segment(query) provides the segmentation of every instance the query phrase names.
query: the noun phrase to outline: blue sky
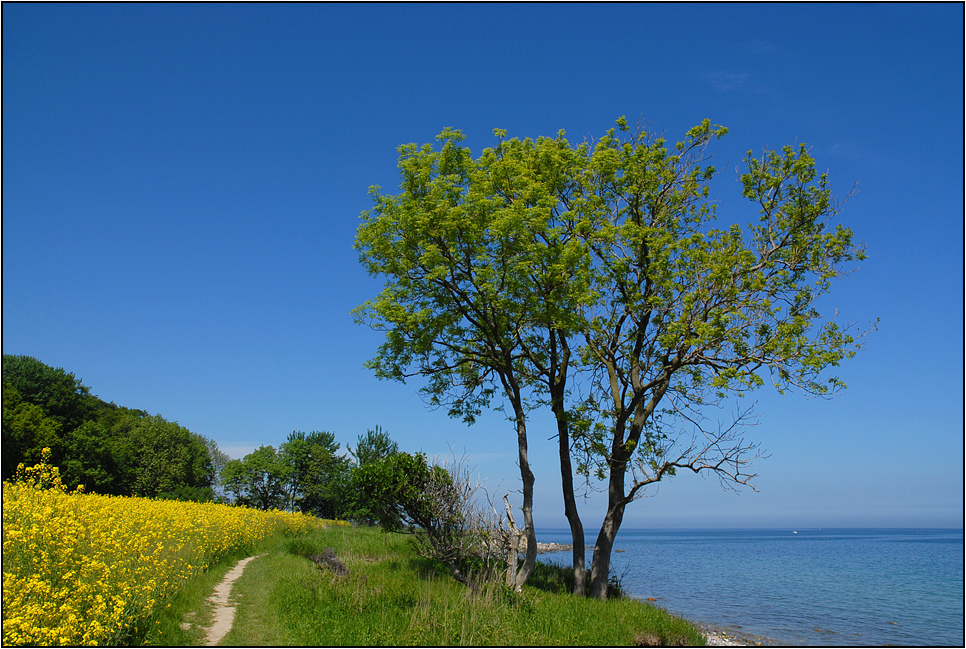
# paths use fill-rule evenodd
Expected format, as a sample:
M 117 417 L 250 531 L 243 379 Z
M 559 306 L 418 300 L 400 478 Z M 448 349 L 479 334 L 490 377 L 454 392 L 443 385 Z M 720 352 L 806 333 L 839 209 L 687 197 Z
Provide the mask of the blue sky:
M 3 353 L 30 355 L 73 372 L 105 400 L 158 413 L 214 440 L 236 458 L 263 444 L 278 445 L 293 430 L 330 430 L 345 445 L 378 423 L 407 450 L 467 457 L 495 495 L 520 488 L 512 428 L 500 412 L 487 413 L 473 428 L 424 407 L 413 384 L 381 383 L 363 365 L 380 343 L 380 334 L 354 324 L 349 311 L 378 292 L 382 281 L 365 275 L 352 244 L 369 185 L 397 188 L 396 146 L 431 141 L 443 127 L 462 128 L 474 153 L 493 144 L 493 128 L 532 138 L 565 129 L 572 142 L 602 135 L 620 115 L 645 118 L 673 139 L 706 117 L 731 129 L 714 149 L 721 215 L 746 221 L 755 217 L 737 197 L 736 169 L 747 151 L 805 142 L 841 197 L 858 183 L 840 218 L 866 246 L 870 258 L 833 290 L 828 310 L 863 329 L 881 319 L 865 350 L 839 372 L 850 388 L 834 401 L 758 392 L 759 425 L 748 432 L 772 457 L 757 464 L 759 492 L 724 493 L 715 480 L 683 474 L 627 509 L 626 527 L 963 526 L 963 4 L 629 4 L 399 5 L 3 4 Z M 564 527 L 551 414 L 538 411 L 530 426 L 538 527 Z M 582 505 L 585 527 L 599 526 L 602 498 L 594 495 Z

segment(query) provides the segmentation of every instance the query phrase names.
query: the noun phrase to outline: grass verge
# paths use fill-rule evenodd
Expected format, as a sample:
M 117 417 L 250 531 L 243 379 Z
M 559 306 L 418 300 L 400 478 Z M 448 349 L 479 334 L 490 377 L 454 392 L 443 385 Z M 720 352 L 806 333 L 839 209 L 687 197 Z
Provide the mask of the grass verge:
M 602 602 L 564 593 L 565 577 L 552 575 L 552 567 L 541 568 L 542 576 L 518 595 L 500 584 L 491 584 L 478 593 L 472 593 L 435 566 L 416 557 L 405 536 L 364 528 L 329 528 L 278 542 L 265 556 L 251 563 L 235 584 L 233 598 L 238 604 L 233 629 L 220 644 L 235 646 L 475 646 L 653 646 L 704 645 L 704 637 L 693 625 L 658 608 L 636 600 L 616 599 Z M 328 548 L 333 549 L 338 559 L 349 571 L 344 575 L 324 561 L 316 563 L 308 557 L 323 555 Z M 191 643 L 199 641 L 191 637 L 183 638 Z

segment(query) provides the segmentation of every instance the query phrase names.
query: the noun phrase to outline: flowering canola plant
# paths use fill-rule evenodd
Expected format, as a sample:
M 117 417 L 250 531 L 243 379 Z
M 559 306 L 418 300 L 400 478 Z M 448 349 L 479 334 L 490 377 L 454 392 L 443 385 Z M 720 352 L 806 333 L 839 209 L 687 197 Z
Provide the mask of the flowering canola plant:
M 118 644 L 135 636 L 164 598 L 221 557 L 241 549 L 253 548 L 259 541 L 280 535 L 296 535 L 334 523 L 296 513 L 258 510 L 214 504 L 70 493 L 62 485 L 56 468 L 43 463 L 31 468 L 19 467 L 14 483 L 2 484 L 2 640 L 4 645 L 93 645 Z

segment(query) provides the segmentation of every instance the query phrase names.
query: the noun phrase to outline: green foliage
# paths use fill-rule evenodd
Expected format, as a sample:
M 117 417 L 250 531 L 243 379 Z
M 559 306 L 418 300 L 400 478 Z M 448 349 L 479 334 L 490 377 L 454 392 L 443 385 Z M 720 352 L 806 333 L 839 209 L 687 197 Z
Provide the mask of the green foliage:
M 364 435 L 360 435 L 355 450 L 349 448 L 350 453 L 354 456 L 358 466 L 364 466 L 384 459 L 399 452 L 398 444 L 394 441 L 378 425 L 373 429 L 369 429 Z
M 53 464 L 63 464 L 65 448 L 62 439 L 83 423 L 96 416 L 99 402 L 75 376 L 60 368 L 53 368 L 32 357 L 3 354 L 3 372 L 4 401 L 3 424 L 4 444 L 3 477 L 8 478 L 17 463 L 38 461 L 42 448 L 51 447 Z
M 597 413 L 633 412 L 646 395 L 673 392 L 694 405 L 755 389 L 770 379 L 781 392 L 791 387 L 822 396 L 845 386 L 840 379 L 824 374 L 857 351 L 857 339 L 833 321 L 822 323 L 815 303 L 847 269 L 844 264 L 866 258 L 847 227 L 829 224 L 838 212 L 825 174 L 819 175 L 805 145 L 746 159 L 748 172 L 741 176 L 742 194 L 760 208 L 756 219 L 746 227 L 715 228 L 717 216 L 709 185 L 717 170 L 705 164 L 707 146 L 728 132 L 706 119 L 672 147 L 641 129 L 633 133 L 624 118 L 593 146 L 572 146 L 560 132 L 556 138 L 506 139 L 506 130 L 495 131 L 500 143 L 473 160 L 460 132 L 446 128 L 437 138 L 441 147 L 406 145 L 400 147 L 401 194 L 389 196 L 372 187 L 373 209 L 364 213 L 355 244 L 368 272 L 388 278 L 382 294 L 355 310 L 357 319 L 385 332 L 387 338 L 370 364 L 380 377 L 403 379 L 414 371 L 427 376 L 430 403 L 448 403 L 451 413 L 472 420 L 500 386 L 493 372 L 510 374 L 534 388 L 557 350 L 549 341 L 553 335 L 578 335 L 586 341 L 580 351 L 585 370 L 601 379 L 599 396 L 572 412 L 574 420 Z M 623 442 L 642 450 L 636 432 Z
M 647 438 L 647 422 L 665 394 L 674 399 L 676 413 L 763 386 L 767 377 L 780 392 L 792 387 L 820 396 L 845 386 L 837 377 L 825 378 L 825 371 L 856 352 L 856 339 L 833 322 L 822 323 L 815 302 L 847 268 L 842 265 L 865 257 L 853 244 L 851 231 L 839 225 L 830 231 L 827 223 L 838 213 L 824 175 L 817 177 L 813 160 L 804 146 L 747 158 L 748 172 L 741 177 L 744 196 L 760 206 L 758 218 L 746 227 L 714 228 L 717 217 L 706 182 L 717 172 L 704 164 L 706 146 L 726 132 L 706 120 L 670 152 L 662 139 L 652 139 L 644 130 L 624 138 L 610 134 L 598 143 L 588 165 L 600 175 L 602 183 L 596 193 L 606 217 L 592 247 L 601 299 L 592 309 L 583 352 L 586 364 L 599 368 L 601 380 L 587 405 L 594 411 L 613 413 L 617 445 L 629 456 L 636 450 L 646 457 L 640 466 L 665 465 L 656 454 L 666 447 Z M 595 450 L 601 464 L 617 458 Z
M 297 510 L 327 519 L 354 520 L 371 524 L 381 522 L 391 528 L 398 528 L 402 523 L 399 516 L 401 499 L 407 492 L 401 491 L 395 481 L 402 469 L 394 464 L 391 470 L 385 462 L 398 455 L 398 444 L 378 427 L 359 437 L 359 445 L 355 452 L 362 462 L 359 466 L 340 453 L 340 446 L 333 433 L 324 431 L 293 431 L 278 448 L 263 446 L 238 461 L 223 457 L 218 471 L 221 486 L 233 503 L 265 509 L 274 508 Z
M 569 170 L 585 150 L 572 151 L 562 133 L 555 139 L 503 141 L 474 161 L 459 131 L 445 130 L 438 137 L 441 147 L 405 145 L 400 148 L 401 195 L 382 195 L 377 187 L 370 190 L 375 207 L 364 214 L 355 242 L 362 262 L 370 274 L 385 276 L 388 281 L 381 295 L 355 309 L 356 320 L 386 332 L 386 340 L 368 366 L 380 377 L 403 380 L 415 372 L 428 378 L 424 391 L 430 403 L 447 407 L 450 415 L 472 422 L 489 403 L 496 390 L 519 391 L 533 382 L 523 365 L 526 353 L 541 354 L 539 338 L 532 333 L 533 323 L 553 317 L 565 323 L 581 302 L 589 299 L 583 242 L 573 236 L 562 237 L 563 224 L 556 218 L 560 205 L 550 189 L 571 185 Z M 537 347 L 529 353 L 524 346 Z
M 175 498 L 177 493 L 192 493 L 191 499 L 198 499 L 197 489 L 208 489 L 208 500 L 213 495 L 210 490 L 214 477 L 213 470 L 207 448 L 203 440 L 182 426 L 156 415 L 139 418 L 135 420 L 122 444 L 124 454 L 129 460 L 127 476 L 133 496 Z
M 241 460 L 230 460 L 222 469 L 222 482 L 224 489 L 234 497 L 236 503 L 263 509 L 285 509 L 289 502 L 286 486 L 290 468 L 272 446 L 261 446 Z
M 447 128 L 437 136 L 438 146 L 408 144 L 399 148 L 400 193 L 392 195 L 370 188 L 374 208 L 363 213 L 355 243 L 366 270 L 387 280 L 383 292 L 354 310 L 357 320 L 385 333 L 385 340 L 369 364 L 379 377 L 402 380 L 415 374 L 424 376 L 427 401 L 471 422 L 500 390 L 508 397 L 519 423 L 525 406 L 551 405 L 558 424 L 565 497 L 572 496 L 568 450 L 577 454 L 578 472 L 611 480 L 606 534 L 615 534 L 624 508 L 645 486 L 674 475 L 679 468 L 714 472 L 723 480 L 745 485 L 754 475 L 744 471 L 756 446 L 742 443 L 734 425 L 706 435 L 712 443 L 687 442 L 688 431 L 701 426 L 705 408 L 772 383 L 779 392 L 794 388 L 811 395 L 828 396 L 846 386 L 829 371 L 860 349 L 860 335 L 820 315 L 818 302 L 864 253 L 848 228 L 834 222 L 839 206 L 805 146 L 746 158 L 747 172 L 740 177 L 742 193 L 755 207 L 749 223 L 741 213 L 731 215 L 721 228 L 709 183 L 718 171 L 707 163 L 707 149 L 728 130 L 705 119 L 673 145 L 622 119 L 595 143 L 573 146 L 563 137 L 518 140 L 497 128 L 498 145 L 473 158 L 461 132 Z M 662 423 L 656 416 L 662 403 L 669 416 Z M 634 482 L 626 491 L 624 476 L 630 470 Z M 573 446 L 567 443 L 568 426 L 573 429 Z
M 53 368 L 32 357 L 8 355 L 3 356 L 3 379 L 15 388 L 23 401 L 33 404 L 42 408 L 46 416 L 59 423 L 62 431 L 67 432 L 96 416 L 98 401 L 73 373 L 66 372 L 63 368 Z M 52 457 L 55 461 L 59 459 L 56 454 Z
M 59 368 L 52 368 L 31 357 L 3 355 L 3 479 L 9 478 L 18 463 L 38 462 L 43 448 L 51 448 L 51 463 L 62 468 L 64 483 L 72 488 L 82 484 L 87 492 L 203 501 L 212 499 L 216 474 L 212 461 L 216 457 L 223 462 L 227 458 L 217 450 L 217 445 L 162 417 L 104 402 L 96 397 L 71 373 Z
M 385 530 L 398 531 L 405 525 L 431 525 L 431 506 L 427 499 L 426 487 L 434 472 L 442 469 L 438 467 L 430 467 L 423 453 L 412 454 L 400 452 L 380 460 L 359 466 L 354 473 L 354 484 L 367 508 L 359 514 L 377 523 Z
M 314 431 L 307 434 L 296 430 L 278 450 L 285 467 L 288 478 L 287 488 L 293 507 L 300 511 L 328 519 L 343 518 L 346 513 L 345 501 L 349 478 L 350 464 L 346 458 L 338 454 L 340 446 L 333 433 Z
M 63 467 L 66 478 L 70 484 L 83 484 L 87 492 L 112 495 L 133 494 L 132 485 L 125 481 L 125 468 L 120 461 L 119 442 L 99 422 L 91 420 L 81 425 L 68 436 Z
M 2 424 L 2 479 L 10 479 L 19 463 L 32 464 L 41 461 L 41 453 L 44 448 L 61 450 L 60 422 L 46 416 L 42 407 L 23 401 L 17 389 L 4 377 L 3 381 Z
M 527 586 L 520 594 L 499 583 L 472 593 L 439 573 L 425 568 L 403 536 L 362 528 L 323 530 L 295 543 L 290 541 L 248 565 L 244 575 L 234 584 L 239 604 L 232 630 L 223 643 L 238 646 L 632 646 L 642 637 L 664 646 L 704 645 L 704 637 L 690 623 L 640 601 L 623 599 L 601 602 Z M 318 567 L 306 557 L 328 548 L 335 548 L 340 561 L 349 569 L 344 577 Z M 560 580 L 547 574 L 559 569 L 546 566 L 540 568 L 548 583 Z M 202 602 L 205 594 L 199 590 L 195 601 Z

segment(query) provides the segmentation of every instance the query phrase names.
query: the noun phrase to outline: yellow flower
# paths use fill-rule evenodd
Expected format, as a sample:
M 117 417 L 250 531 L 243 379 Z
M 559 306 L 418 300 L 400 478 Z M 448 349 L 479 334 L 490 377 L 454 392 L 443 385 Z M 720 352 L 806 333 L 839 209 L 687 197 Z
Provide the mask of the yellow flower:
M 40 479 L 3 484 L 3 619 L 2 640 L 4 644 L 69 644 L 73 645 L 124 644 L 124 629 L 144 628 L 140 621 L 149 619 L 158 606 L 170 607 L 167 597 L 221 556 L 275 535 L 290 534 L 324 525 L 322 521 L 299 514 L 260 511 L 221 505 L 152 500 L 65 492 L 55 468 L 21 468 L 19 475 Z

